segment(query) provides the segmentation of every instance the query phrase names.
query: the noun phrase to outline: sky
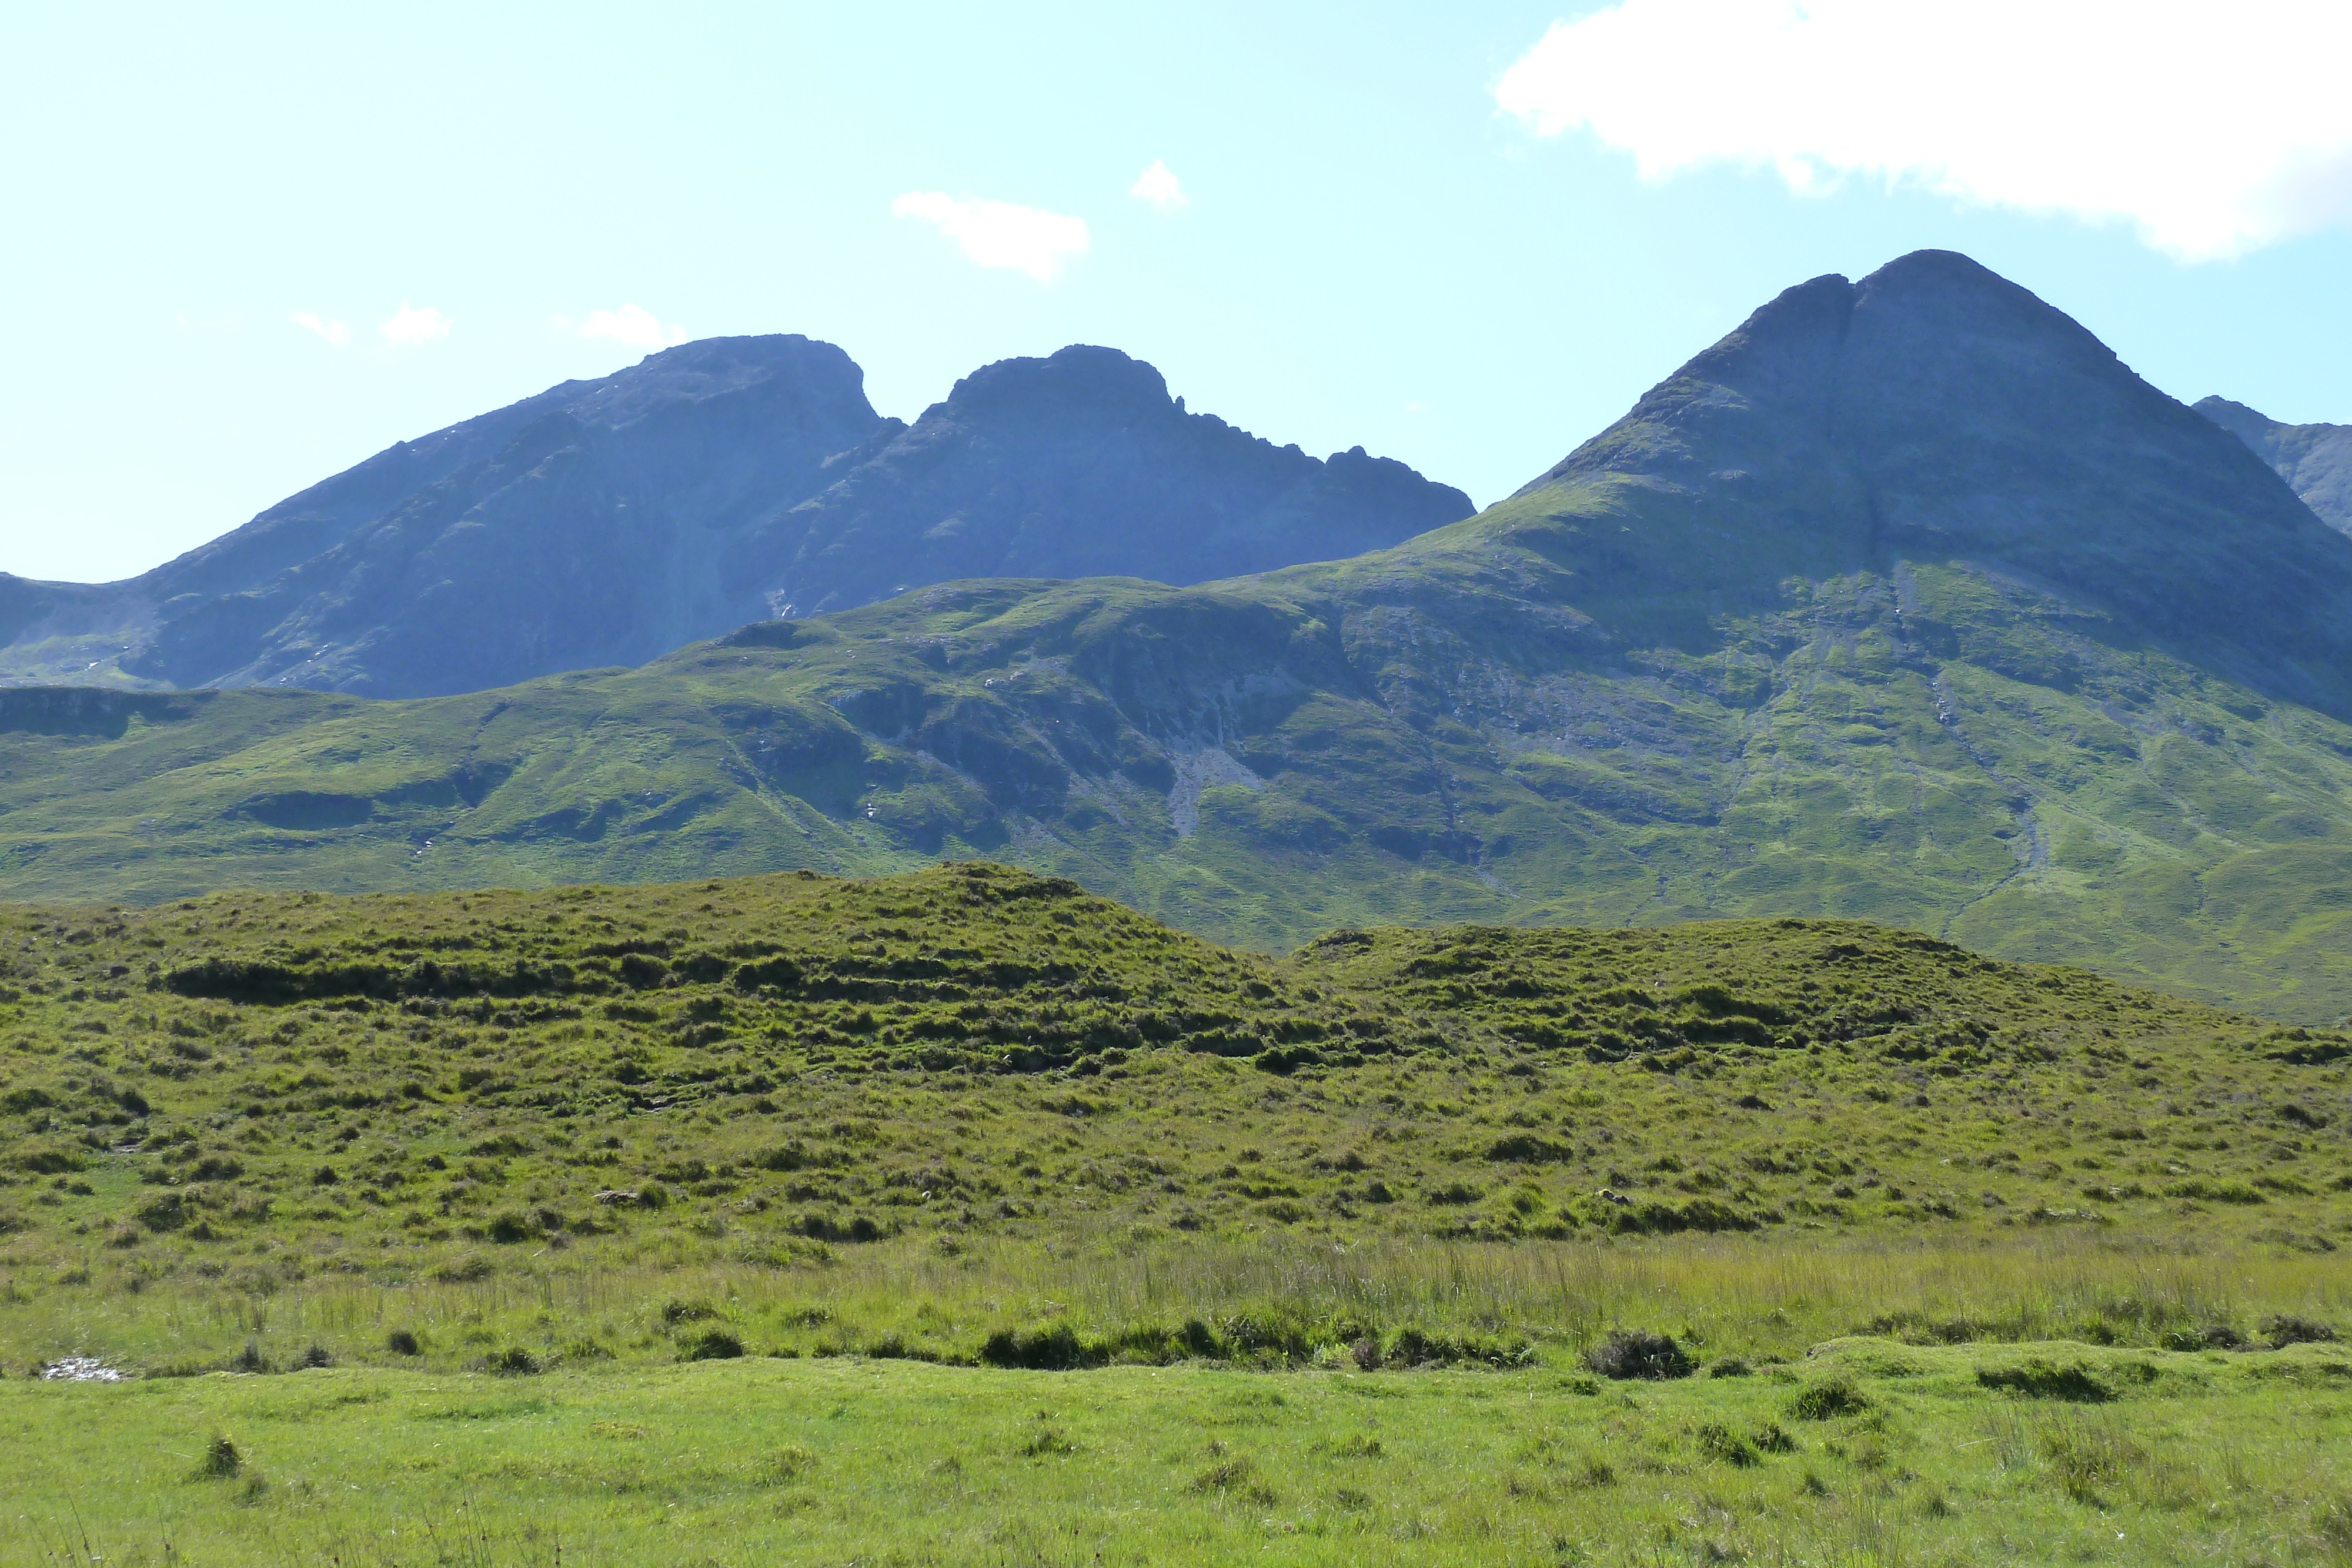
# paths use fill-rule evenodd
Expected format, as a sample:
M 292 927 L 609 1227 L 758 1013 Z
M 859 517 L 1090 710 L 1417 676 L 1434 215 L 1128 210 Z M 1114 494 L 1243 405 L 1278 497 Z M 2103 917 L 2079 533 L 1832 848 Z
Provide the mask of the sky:
M 86 581 L 135 575 L 392 444 L 694 337 L 798 331 L 844 347 L 880 412 L 911 419 L 981 363 L 1092 341 L 1150 360 L 1191 406 L 1319 455 L 1361 444 L 1491 503 L 1541 471 L 1783 287 L 1931 246 L 1961 249 L 2077 317 L 2161 389 L 2188 400 L 2218 392 L 2293 422 L 2352 422 L 2352 99 L 2331 76 L 2352 53 L 2352 7 L 2338 0 L 1628 0 L 1609 4 L 602 5 L 510 0 L 498 6 L 45 6 L 16 16 L 0 124 L 0 304 L 15 346 L 0 392 L 0 572 Z

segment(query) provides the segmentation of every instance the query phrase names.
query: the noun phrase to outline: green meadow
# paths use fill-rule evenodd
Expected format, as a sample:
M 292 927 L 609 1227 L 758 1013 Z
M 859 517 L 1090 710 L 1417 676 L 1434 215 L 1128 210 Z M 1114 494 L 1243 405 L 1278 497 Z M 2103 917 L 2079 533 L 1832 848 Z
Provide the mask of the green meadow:
M 2238 1015 L 2069 968 L 2000 963 L 1915 932 L 1790 918 L 1624 929 L 1339 930 L 1283 958 L 1211 945 L 1049 877 L 967 862 L 866 883 L 801 873 L 667 885 L 361 897 L 235 892 L 165 905 L 0 909 L 1 1563 L 392 1564 L 1080 1562 L 2340 1562 L 2352 1551 L 2341 1423 L 2352 1408 L 2349 1036 Z
M 1612 1382 L 1553 1365 L 1496 1371 L 1255 1373 L 1202 1365 L 1074 1372 L 974 1371 L 866 1359 L 733 1361 L 506 1377 L 335 1369 L 98 1385 L 12 1383 L 0 1391 L 11 1461 L 0 1491 L 14 1535 L 0 1562 L 253 1564 L 1459 1563 L 2342 1563 L 2352 1553 L 2352 1364 L 2335 1346 L 2237 1354 L 2049 1346 L 1925 1347 L 1842 1338 L 1804 1355 L 1663 1382 Z

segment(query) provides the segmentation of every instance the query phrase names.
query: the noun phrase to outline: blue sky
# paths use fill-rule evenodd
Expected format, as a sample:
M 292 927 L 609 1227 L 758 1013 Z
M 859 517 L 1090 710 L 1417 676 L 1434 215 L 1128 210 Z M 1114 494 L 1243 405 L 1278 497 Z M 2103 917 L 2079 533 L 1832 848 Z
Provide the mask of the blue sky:
M 1491 501 L 1541 470 L 1780 287 L 1827 271 L 1856 275 L 1921 246 L 1963 249 L 2077 316 L 2161 388 L 2188 399 L 2219 391 L 2286 419 L 2352 422 L 2352 254 L 2334 162 L 2284 221 L 2272 193 L 2203 164 L 2169 176 L 2185 146 L 2073 145 L 2092 131 L 1997 100 L 1948 111 L 2008 139 L 1940 152 L 1937 121 L 1903 122 L 1913 92 L 1783 125 L 1774 105 L 1835 98 L 1834 86 L 1740 82 L 1763 44 L 1708 61 L 1697 22 L 1757 0 L 1635 0 L 1608 30 L 1568 31 L 1515 78 L 1557 22 L 1617 15 L 1596 5 L 1106 7 L 1097 5 L 430 6 L 43 7 L 12 22 L 13 80 L 0 112 L 1 279 L 19 343 L 0 392 L 0 570 L 90 580 L 141 571 L 396 440 L 640 357 L 625 324 L 694 336 L 794 330 L 838 342 L 865 367 L 877 407 L 909 419 L 981 362 L 1089 340 L 1150 359 L 1192 406 L 1319 454 L 1360 443 Z M 1050 277 L 973 261 L 933 219 L 992 200 L 1083 223 L 1087 243 Z M 2147 92 L 2110 80 L 2124 123 L 2246 124 L 2245 102 L 2298 104 L 2301 78 L 2265 81 L 2228 56 L 2222 95 L 2155 73 Z M 1976 93 L 1969 51 L 1862 30 L 1862 44 Z M 2304 122 L 2252 119 L 2292 151 L 2331 136 L 2346 112 L 2326 94 Z M 1987 58 L 2016 51 L 2017 5 L 1974 0 Z M 1130 193 L 1155 161 L 1173 175 L 1185 204 Z

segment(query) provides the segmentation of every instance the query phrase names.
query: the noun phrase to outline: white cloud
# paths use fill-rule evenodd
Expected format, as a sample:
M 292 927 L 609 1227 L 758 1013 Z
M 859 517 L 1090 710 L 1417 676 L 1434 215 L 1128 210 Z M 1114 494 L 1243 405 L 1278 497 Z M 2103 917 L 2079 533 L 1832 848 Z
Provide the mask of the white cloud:
M 345 321 L 324 319 L 313 312 L 295 312 L 289 318 L 292 323 L 318 335 L 331 346 L 339 349 L 348 345 L 351 339 L 350 328 Z
M 891 205 L 894 214 L 932 223 L 979 266 L 1017 269 L 1043 284 L 1059 277 L 1067 257 L 1086 254 L 1091 242 L 1087 226 L 1082 219 L 1003 202 L 952 198 L 940 192 L 917 192 L 899 195 Z
M 1496 103 L 1543 136 L 1587 129 L 1607 146 L 1631 152 L 1643 179 L 1656 181 L 1714 164 L 1772 169 L 1799 194 L 1823 194 L 1852 175 L 1975 203 L 2132 225 L 2146 244 L 2184 260 L 2224 258 L 2352 219 L 2352 92 L 2345 89 L 2342 62 L 2352 57 L 2352 5 L 2339 0 L 1625 0 L 1552 29 L 1496 86 Z
M 627 346 L 654 349 L 680 344 L 688 340 L 688 330 L 681 325 L 663 323 L 652 313 L 633 303 L 625 303 L 616 309 L 592 308 L 585 319 L 576 323 L 562 315 L 551 318 L 552 324 L 558 331 L 573 332 L 583 339 L 612 340 Z
M 1161 161 L 1155 159 L 1140 174 L 1130 189 L 1129 196 L 1147 203 L 1163 212 L 1173 212 L 1190 205 L 1190 199 L 1178 178 Z
M 454 322 L 434 307 L 412 308 L 404 299 L 399 310 L 381 325 L 379 330 L 383 337 L 396 343 L 416 344 L 450 336 Z

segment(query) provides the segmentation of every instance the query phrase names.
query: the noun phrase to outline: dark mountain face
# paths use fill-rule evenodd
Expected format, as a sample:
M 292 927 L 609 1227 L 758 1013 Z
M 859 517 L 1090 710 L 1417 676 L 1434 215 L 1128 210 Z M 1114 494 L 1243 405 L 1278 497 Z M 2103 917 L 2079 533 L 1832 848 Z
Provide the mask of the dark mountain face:
M 2352 426 L 2320 423 L 2292 425 L 2273 421 L 2246 405 L 2215 396 L 2205 398 L 2194 405 L 2196 411 L 2240 437 L 2261 459 L 2271 465 L 2321 520 L 2347 534 L 2352 534 Z
M 886 427 L 864 397 L 860 370 L 832 345 L 787 338 L 708 340 L 655 356 L 633 371 L 579 388 L 558 405 L 534 410 L 494 455 L 460 465 L 322 552 L 246 591 L 206 600 L 171 617 L 127 672 L 182 686 L 282 685 L 390 695 L 480 689 L 565 669 L 638 663 L 742 619 L 719 560 L 729 538 L 777 498 L 804 497 L 824 483 L 827 461 Z
M 609 379 L 571 384 L 387 452 L 268 511 L 246 527 L 141 578 L 105 586 L 0 580 L 0 681 L 55 679 L 173 686 L 283 685 L 391 696 L 484 689 L 563 670 L 634 664 L 752 620 L 858 604 L 952 576 L 1136 575 L 1177 582 L 1360 552 L 1468 514 L 1467 497 L 1359 449 L 1323 463 L 1180 409 L 1153 369 L 1108 350 L 1068 350 L 1045 361 L 1009 361 L 970 376 L 912 431 L 872 411 L 857 368 L 838 348 L 794 337 L 709 340 L 662 352 Z
M 404 442 L 271 507 L 242 527 L 136 579 L 108 584 L 47 583 L 0 573 L 0 645 L 52 643 L 55 650 L 18 647 L 16 674 L 71 674 L 90 662 L 80 654 L 100 653 L 111 674 L 127 647 L 136 644 L 166 604 L 184 612 L 200 599 L 246 591 L 343 542 L 357 530 L 408 497 L 469 464 L 493 457 L 530 421 L 558 409 L 590 383 L 566 382 L 538 396 L 411 442 Z
M 568 382 L 514 405 L 391 449 L 269 509 L 239 529 L 139 578 L 104 586 L 10 582 L 21 608 L 7 632 L 6 674 L 63 674 L 180 687 L 275 685 L 392 695 L 474 689 L 570 668 L 641 661 L 742 619 L 719 563 L 725 541 L 760 513 L 823 487 L 828 460 L 898 426 L 875 413 L 862 392 L 862 371 L 838 348 L 796 336 L 709 340 L 666 351 L 603 381 Z
M 959 382 L 950 396 L 830 489 L 768 523 L 744 543 L 743 570 L 772 574 L 766 594 L 772 614 L 807 615 L 877 601 L 912 586 L 961 578 L 1128 576 L 1181 584 L 1360 554 L 1471 515 L 1467 496 L 1359 447 L 1322 462 L 1246 434 L 1212 415 L 1187 413 L 1155 369 L 1108 348 L 1069 347 L 1045 360 L 1017 359 L 991 365 Z

